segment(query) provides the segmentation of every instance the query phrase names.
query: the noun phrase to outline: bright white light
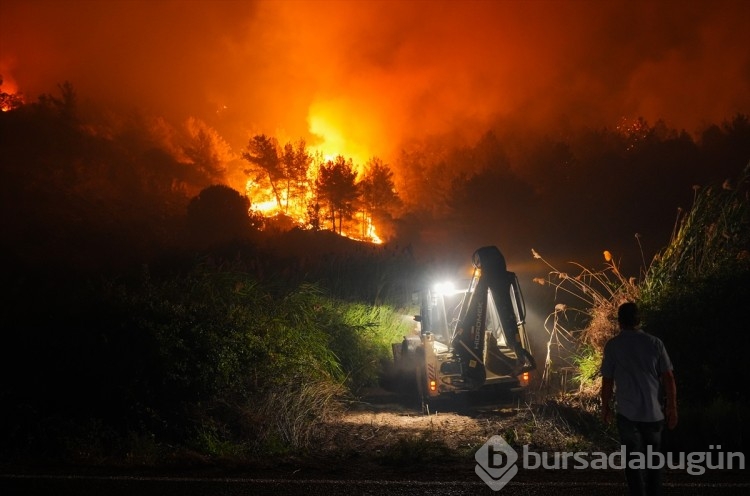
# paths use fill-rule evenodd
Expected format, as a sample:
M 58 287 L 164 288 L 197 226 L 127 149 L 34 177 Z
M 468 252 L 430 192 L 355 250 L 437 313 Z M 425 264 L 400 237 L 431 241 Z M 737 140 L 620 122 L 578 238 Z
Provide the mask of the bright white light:
M 441 282 L 434 285 L 434 291 L 438 294 L 450 294 L 455 293 L 455 288 L 453 282 Z

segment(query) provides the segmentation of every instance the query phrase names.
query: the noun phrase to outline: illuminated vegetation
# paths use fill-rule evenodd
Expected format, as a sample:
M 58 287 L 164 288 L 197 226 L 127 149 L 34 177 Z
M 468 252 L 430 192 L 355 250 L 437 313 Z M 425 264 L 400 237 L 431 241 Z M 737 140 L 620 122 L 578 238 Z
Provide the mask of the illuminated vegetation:
M 317 287 L 304 284 L 290 287 L 262 283 L 240 266 L 212 267 L 203 263 L 180 276 L 159 277 L 146 272 L 133 281 L 109 281 L 88 286 L 70 282 L 56 288 L 60 293 L 41 313 L 31 318 L 29 305 L 21 301 L 4 323 L 13 329 L 34 328 L 34 334 L 18 333 L 7 342 L 18 356 L 13 362 L 24 371 L 4 393 L 5 449 L 35 452 L 64 442 L 56 456 L 89 458 L 121 455 L 132 448 L 127 437 L 153 435 L 158 442 L 176 442 L 211 452 L 208 442 L 241 450 L 248 455 L 270 449 L 307 448 L 317 420 L 336 412 L 341 399 L 376 381 L 380 362 L 390 351 L 390 343 L 405 332 L 403 321 L 390 306 L 368 307 L 335 299 Z M 114 451 L 94 446 L 81 446 L 84 452 L 67 451 L 84 441 L 66 424 L 88 424 L 106 425 Z M 28 304 L 48 296 L 44 290 L 28 288 Z M 55 410 L 68 412 L 65 420 L 55 419 Z

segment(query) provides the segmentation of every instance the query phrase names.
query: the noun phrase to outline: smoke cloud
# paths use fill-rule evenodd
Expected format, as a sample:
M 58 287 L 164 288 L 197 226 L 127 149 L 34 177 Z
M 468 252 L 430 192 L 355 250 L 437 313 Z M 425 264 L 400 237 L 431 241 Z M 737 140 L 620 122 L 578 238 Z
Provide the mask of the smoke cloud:
M 451 134 L 474 140 L 494 122 L 504 120 L 533 128 L 554 129 L 561 125 L 614 126 L 621 117 L 665 120 L 667 125 L 692 132 L 750 109 L 750 3 L 742 1 L 689 2 L 509 1 L 256 1 L 159 1 L 9 0 L 4 2 L 0 50 L 0 70 L 9 89 L 12 83 L 29 98 L 55 91 L 56 84 L 69 80 L 82 98 L 127 108 L 136 107 L 179 120 L 194 116 L 211 124 L 236 148 L 242 148 L 251 134 L 261 132 L 285 139 L 306 138 L 309 142 L 362 161 L 374 155 L 389 157 L 405 142 L 425 136 Z

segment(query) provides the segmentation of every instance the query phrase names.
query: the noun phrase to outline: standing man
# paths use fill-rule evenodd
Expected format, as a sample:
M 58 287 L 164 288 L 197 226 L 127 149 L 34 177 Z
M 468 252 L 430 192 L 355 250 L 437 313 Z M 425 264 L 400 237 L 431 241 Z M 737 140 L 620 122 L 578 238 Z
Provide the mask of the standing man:
M 619 334 L 609 340 L 605 346 L 601 370 L 603 379 L 601 395 L 603 420 L 607 425 L 612 419 L 611 402 L 614 388 L 617 410 L 617 425 L 621 443 L 625 446 L 629 461 L 631 453 L 643 453 L 645 462 L 650 462 L 646 454 L 649 446 L 652 452 L 660 452 L 664 423 L 671 431 L 677 424 L 676 388 L 672 364 L 662 341 L 640 329 L 640 318 L 638 308 L 635 303 L 629 302 L 621 305 L 618 309 Z M 628 462 L 625 472 L 631 496 L 642 495 L 654 496 L 661 494 L 661 469 L 631 469 Z

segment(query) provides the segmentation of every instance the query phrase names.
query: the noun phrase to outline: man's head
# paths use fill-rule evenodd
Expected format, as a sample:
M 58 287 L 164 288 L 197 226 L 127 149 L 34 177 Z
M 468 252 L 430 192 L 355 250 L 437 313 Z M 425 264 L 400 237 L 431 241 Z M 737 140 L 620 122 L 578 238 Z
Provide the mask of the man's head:
M 636 304 L 632 302 L 626 302 L 618 307 L 618 321 L 621 328 L 626 329 L 634 329 L 638 327 L 640 323 L 640 317 L 638 308 Z

